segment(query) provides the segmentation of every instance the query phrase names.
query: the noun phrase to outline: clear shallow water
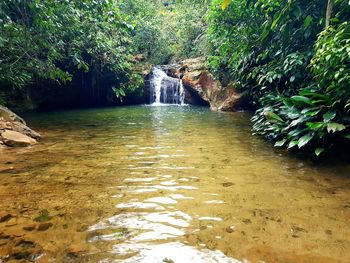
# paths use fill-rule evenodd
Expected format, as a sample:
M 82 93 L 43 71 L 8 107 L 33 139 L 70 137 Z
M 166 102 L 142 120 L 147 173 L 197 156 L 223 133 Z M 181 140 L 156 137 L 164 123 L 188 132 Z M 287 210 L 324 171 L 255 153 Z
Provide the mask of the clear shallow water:
M 186 107 L 133 107 L 57 112 L 34 115 L 27 118 L 32 127 L 44 135 L 43 142 L 31 148 L 2 151 L 0 157 L 0 259 L 22 259 L 45 262 L 234 262 L 350 262 L 350 165 L 342 163 L 317 166 L 282 152 L 278 152 L 261 139 L 251 135 L 248 113 L 214 113 L 204 108 Z

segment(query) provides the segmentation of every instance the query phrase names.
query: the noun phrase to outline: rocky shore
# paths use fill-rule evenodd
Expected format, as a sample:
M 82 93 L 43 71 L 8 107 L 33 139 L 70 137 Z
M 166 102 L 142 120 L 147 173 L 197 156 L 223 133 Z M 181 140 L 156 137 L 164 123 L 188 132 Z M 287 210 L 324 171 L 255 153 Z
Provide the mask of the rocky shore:
M 20 117 L 7 108 L 0 105 L 0 148 L 13 147 L 24 147 L 36 144 L 41 138 L 41 135 L 33 130 L 27 126 L 26 122 Z

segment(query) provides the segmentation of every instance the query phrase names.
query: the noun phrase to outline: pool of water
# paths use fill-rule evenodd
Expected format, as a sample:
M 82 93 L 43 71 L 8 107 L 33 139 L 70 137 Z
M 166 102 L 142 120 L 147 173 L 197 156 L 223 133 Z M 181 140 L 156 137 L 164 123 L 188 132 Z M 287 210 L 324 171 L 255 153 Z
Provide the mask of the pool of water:
M 45 262 L 145 262 L 149 263 L 176 262 L 294 262 L 350 262 L 350 165 L 346 163 L 317 164 L 275 149 L 263 140 L 251 135 L 250 115 L 246 113 L 214 113 L 205 108 L 171 106 L 167 107 L 129 107 L 55 112 L 38 114 L 27 117 L 29 124 L 44 136 L 43 142 L 30 148 L 4 150 L 0 154 L 0 261 L 15 260 Z

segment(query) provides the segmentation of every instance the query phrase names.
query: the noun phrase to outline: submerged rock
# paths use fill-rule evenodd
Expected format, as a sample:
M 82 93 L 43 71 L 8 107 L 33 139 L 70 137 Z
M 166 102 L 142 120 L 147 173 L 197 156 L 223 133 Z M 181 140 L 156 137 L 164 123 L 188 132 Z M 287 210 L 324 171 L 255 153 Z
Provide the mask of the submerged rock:
M 23 230 L 27 231 L 31 231 L 35 230 L 36 226 L 36 224 L 29 224 L 25 226 L 24 225 Z
M 226 182 L 222 184 L 224 188 L 225 187 L 229 187 L 235 185 L 234 183 L 230 182 Z
M 9 227 L 17 225 L 17 218 L 12 217 L 12 218 L 7 221 L 5 225 L 7 227 Z
M 13 219 L 13 215 L 10 214 L 3 211 L 0 211 L 0 223 L 5 222 L 11 219 L 12 217 Z
M 39 224 L 38 229 L 36 230 L 41 231 L 45 231 L 49 229 L 49 228 L 53 226 L 53 224 L 48 222 L 47 223 L 43 223 Z
M 229 226 L 225 229 L 227 233 L 233 233 L 235 230 L 235 226 Z

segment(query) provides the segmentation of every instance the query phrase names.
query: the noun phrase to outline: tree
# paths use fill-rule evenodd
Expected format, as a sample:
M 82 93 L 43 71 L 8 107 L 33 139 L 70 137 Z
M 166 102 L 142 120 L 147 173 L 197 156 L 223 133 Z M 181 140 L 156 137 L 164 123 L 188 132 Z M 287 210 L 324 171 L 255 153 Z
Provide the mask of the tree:
M 334 5 L 334 0 L 328 0 L 326 15 L 326 28 L 329 27 L 331 18 L 332 16 Z

